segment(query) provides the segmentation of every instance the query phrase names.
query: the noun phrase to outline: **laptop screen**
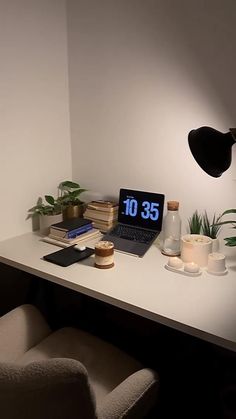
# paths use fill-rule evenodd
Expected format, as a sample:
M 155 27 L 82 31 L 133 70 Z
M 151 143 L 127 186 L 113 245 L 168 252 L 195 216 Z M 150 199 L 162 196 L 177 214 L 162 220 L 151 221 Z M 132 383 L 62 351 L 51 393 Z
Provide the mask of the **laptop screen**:
M 124 189 L 120 189 L 119 206 L 118 222 L 138 227 L 143 228 L 149 229 L 157 231 L 161 231 L 163 215 L 164 199 L 164 195 L 149 192 L 139 191 Z

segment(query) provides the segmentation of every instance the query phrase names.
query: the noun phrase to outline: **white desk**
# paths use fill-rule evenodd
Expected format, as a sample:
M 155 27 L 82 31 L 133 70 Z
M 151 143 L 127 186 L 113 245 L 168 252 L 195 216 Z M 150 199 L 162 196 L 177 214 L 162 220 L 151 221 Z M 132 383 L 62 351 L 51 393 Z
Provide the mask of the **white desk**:
M 161 254 L 157 246 L 153 245 L 142 259 L 115 252 L 115 267 L 107 270 L 99 270 L 93 266 L 94 256 L 82 262 L 63 268 L 42 260 L 43 255 L 58 250 L 56 246 L 40 241 L 39 237 L 33 232 L 4 241 L 0 242 L 0 261 L 6 264 L 87 295 L 181 331 L 208 341 L 236 352 L 236 254 L 227 264 L 229 271 L 226 276 L 214 276 L 204 272 L 200 277 L 189 277 L 167 271 L 164 267 L 167 258 Z

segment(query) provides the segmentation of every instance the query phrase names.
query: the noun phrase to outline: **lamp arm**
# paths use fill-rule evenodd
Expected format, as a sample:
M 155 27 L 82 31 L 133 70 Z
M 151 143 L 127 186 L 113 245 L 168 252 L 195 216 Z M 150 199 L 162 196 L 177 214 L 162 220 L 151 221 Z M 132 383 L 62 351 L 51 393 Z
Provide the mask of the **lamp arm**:
M 229 130 L 234 140 L 235 143 L 236 141 L 236 128 L 230 128 Z

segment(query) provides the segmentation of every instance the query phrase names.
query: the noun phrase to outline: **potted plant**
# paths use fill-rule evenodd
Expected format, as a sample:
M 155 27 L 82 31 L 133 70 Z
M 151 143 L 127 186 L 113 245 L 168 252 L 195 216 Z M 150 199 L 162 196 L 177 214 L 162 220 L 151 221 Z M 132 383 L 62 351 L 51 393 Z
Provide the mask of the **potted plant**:
M 61 204 L 58 200 L 58 198 L 55 199 L 52 195 L 45 195 L 43 201 L 43 197 L 39 197 L 36 205 L 27 211 L 29 212 L 29 217 L 39 216 L 39 222 L 40 230 L 41 234 L 45 235 L 49 234 L 50 226 L 55 223 L 62 221 L 62 208 Z
M 226 241 L 225 245 L 228 246 L 232 247 L 236 246 L 236 236 L 232 236 L 224 239 Z M 233 229 L 236 229 L 236 221 L 232 220 L 225 220 L 227 221 L 222 221 L 217 223 L 216 226 L 220 226 L 228 224 L 231 224 Z M 230 209 L 223 212 L 222 217 L 225 215 L 230 214 L 234 214 L 236 213 L 236 209 Z
M 202 223 L 202 216 L 199 214 L 198 213 L 197 209 L 193 214 L 188 220 L 189 230 L 190 230 L 190 234 L 199 234 L 201 233 Z
M 202 234 L 209 237 L 213 240 L 212 249 L 213 252 L 217 252 L 219 249 L 219 243 L 218 236 L 221 226 L 222 225 L 218 224 L 221 218 L 221 214 L 216 217 L 215 213 L 211 222 L 209 218 L 209 217 L 206 210 L 202 216 Z
M 58 188 L 59 190 L 59 195 L 58 202 L 62 205 L 63 217 L 65 219 L 71 218 L 82 217 L 85 209 L 85 205 L 83 201 L 80 200 L 81 193 L 86 191 L 86 189 L 80 187 L 78 183 L 71 181 L 66 180 L 60 183 Z

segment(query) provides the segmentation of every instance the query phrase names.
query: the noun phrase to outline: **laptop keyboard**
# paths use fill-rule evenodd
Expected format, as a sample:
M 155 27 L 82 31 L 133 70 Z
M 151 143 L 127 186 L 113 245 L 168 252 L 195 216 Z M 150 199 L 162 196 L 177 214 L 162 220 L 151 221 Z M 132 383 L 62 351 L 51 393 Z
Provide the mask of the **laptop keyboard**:
M 148 243 L 153 240 L 156 235 L 156 232 L 143 230 L 138 229 L 122 225 L 117 225 L 112 232 L 108 233 L 111 235 L 125 239 L 131 240 L 132 241 L 136 241 L 142 243 Z

